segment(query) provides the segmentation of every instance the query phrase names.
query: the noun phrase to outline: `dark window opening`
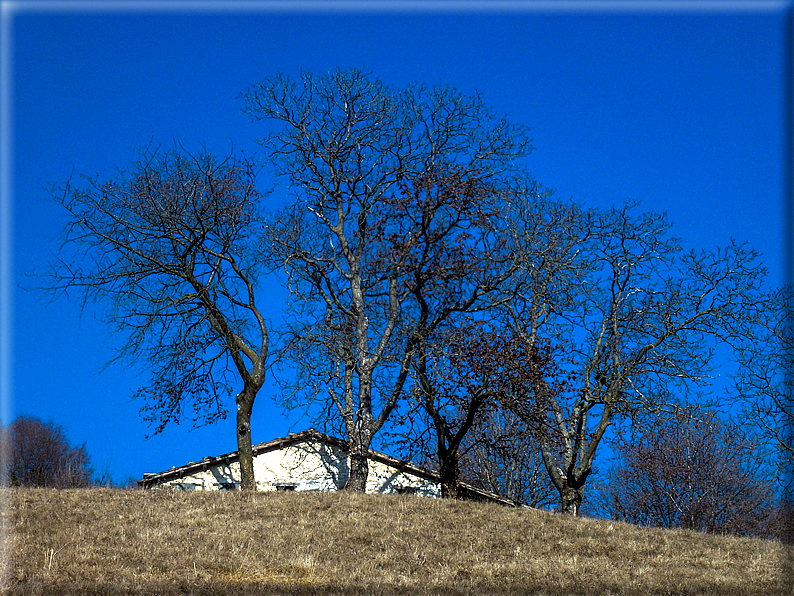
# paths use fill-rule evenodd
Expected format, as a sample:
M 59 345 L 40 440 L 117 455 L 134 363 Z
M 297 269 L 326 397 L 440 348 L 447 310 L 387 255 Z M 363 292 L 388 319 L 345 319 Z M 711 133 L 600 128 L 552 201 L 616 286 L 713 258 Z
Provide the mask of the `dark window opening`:
M 405 494 L 414 495 L 418 493 L 419 489 L 418 487 L 410 486 L 399 486 L 394 488 L 398 494 Z

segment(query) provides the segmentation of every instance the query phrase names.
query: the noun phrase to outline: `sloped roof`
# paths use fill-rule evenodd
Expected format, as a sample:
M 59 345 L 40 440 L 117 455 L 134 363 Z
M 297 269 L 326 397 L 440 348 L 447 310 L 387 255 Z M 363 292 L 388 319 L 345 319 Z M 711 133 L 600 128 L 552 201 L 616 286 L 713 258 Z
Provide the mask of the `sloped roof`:
M 139 488 L 147 489 L 155 485 L 206 469 L 216 465 L 226 465 L 238 461 L 238 451 L 212 457 L 204 457 L 200 462 L 193 462 L 154 474 L 144 474 L 144 478 L 138 481 Z M 347 441 L 318 432 L 314 428 L 310 429 L 258 444 L 252 446 L 253 456 L 281 449 L 300 442 L 317 442 L 337 447 L 344 451 L 348 450 Z M 439 475 L 435 472 L 428 470 L 408 461 L 402 460 L 371 449 L 368 452 L 368 459 L 388 465 L 398 470 L 435 482 L 440 482 Z M 464 483 L 460 483 L 459 491 L 465 499 L 496 502 L 506 505 L 515 506 L 512 501 L 496 494 L 481 490 Z

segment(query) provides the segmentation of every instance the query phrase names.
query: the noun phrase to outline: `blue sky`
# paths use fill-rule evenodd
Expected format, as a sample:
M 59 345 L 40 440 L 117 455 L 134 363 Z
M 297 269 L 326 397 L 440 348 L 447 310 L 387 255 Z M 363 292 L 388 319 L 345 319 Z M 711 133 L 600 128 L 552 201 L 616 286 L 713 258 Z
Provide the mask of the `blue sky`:
M 232 420 L 191 432 L 188 425 L 174 426 L 150 440 L 131 394 L 147 381 L 144 371 L 117 365 L 102 369 L 118 343 L 96 319 L 99 312 L 62 299 L 53 302 L 36 290 L 30 273 L 43 270 L 56 252 L 64 215 L 46 193 L 47 187 L 80 173 L 106 175 L 127 164 L 150 139 L 170 146 L 176 138 L 190 148 L 203 144 L 219 154 L 239 149 L 255 154 L 262 128 L 241 114 L 241 94 L 250 84 L 279 72 L 324 71 L 339 67 L 362 67 L 392 85 L 448 83 L 467 93 L 480 92 L 496 111 L 531 127 L 536 149 L 526 162 L 531 173 L 560 196 L 602 207 L 636 198 L 648 209 L 667 211 L 684 246 L 709 248 L 744 239 L 764 254 L 772 284 L 784 283 L 786 214 L 783 198 L 783 25 L 786 2 L 501 3 L 499 11 L 482 4 L 431 3 L 433 10 L 400 3 L 329 4 L 326 10 L 315 4 L 238 3 L 234 11 L 215 3 L 67 3 L 3 3 L 4 36 L 4 280 L 3 402 L 5 418 L 27 413 L 62 425 L 73 443 L 85 443 L 96 467 L 120 480 L 236 449 Z M 271 386 L 260 393 L 252 421 L 254 442 L 265 441 L 309 424 L 288 418 L 272 400 L 278 390 Z M 282 308 L 282 292 L 272 288 L 273 316 Z

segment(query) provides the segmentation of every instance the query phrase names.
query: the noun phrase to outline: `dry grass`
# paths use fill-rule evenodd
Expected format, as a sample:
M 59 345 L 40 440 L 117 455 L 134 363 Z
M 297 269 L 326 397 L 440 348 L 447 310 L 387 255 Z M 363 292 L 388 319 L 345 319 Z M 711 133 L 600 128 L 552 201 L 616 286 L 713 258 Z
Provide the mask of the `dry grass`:
M 776 542 L 701 535 L 683 531 L 646 530 L 623 524 L 565 517 L 533 510 L 510 509 L 494 505 L 406 497 L 303 493 L 258 494 L 145 491 L 12 489 L 10 496 L 10 562 L 5 585 L 8 594 L 450 594 L 535 594 L 539 595 L 612 594 L 791 594 L 783 573 L 783 547 Z

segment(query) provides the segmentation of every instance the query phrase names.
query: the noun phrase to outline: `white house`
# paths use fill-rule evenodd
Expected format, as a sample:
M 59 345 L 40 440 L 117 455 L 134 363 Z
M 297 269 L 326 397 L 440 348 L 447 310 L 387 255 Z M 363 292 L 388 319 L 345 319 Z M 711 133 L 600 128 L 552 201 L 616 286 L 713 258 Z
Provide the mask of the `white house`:
M 311 429 L 253 446 L 254 470 L 257 491 L 337 491 L 346 484 L 349 472 L 348 447 L 344 440 Z M 216 490 L 234 490 L 240 486 L 239 454 L 235 451 L 221 456 L 204 458 L 199 462 L 193 462 L 155 474 L 145 474 L 143 480 L 138 481 L 139 488 L 148 489 Z M 369 454 L 369 474 L 366 489 L 368 493 L 409 493 L 432 497 L 440 497 L 440 487 L 438 474 L 413 464 L 370 449 Z M 464 498 L 497 502 L 507 505 L 514 505 L 509 500 L 464 484 L 459 491 Z

